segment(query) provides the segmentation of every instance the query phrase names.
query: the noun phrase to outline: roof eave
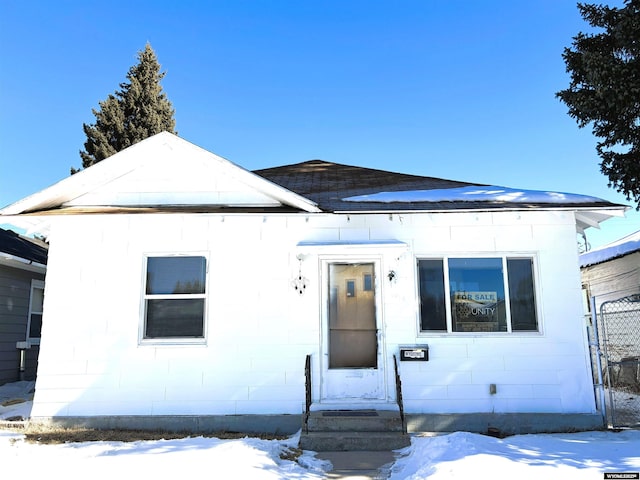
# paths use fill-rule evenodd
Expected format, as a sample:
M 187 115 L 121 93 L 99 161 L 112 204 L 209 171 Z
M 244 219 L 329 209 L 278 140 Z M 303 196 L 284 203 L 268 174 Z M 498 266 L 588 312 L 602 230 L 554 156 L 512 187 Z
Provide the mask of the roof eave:
M 600 229 L 600 224 L 608 219 L 616 217 L 624 217 L 626 211 L 630 209 L 629 206 L 613 204 L 596 206 L 594 205 L 574 206 L 550 205 L 546 204 L 526 207 L 510 206 L 488 206 L 485 208 L 458 208 L 444 209 L 440 208 L 426 209 L 389 208 L 385 209 L 357 210 L 336 210 L 332 213 L 350 215 L 373 214 L 421 214 L 425 213 L 429 214 L 458 213 L 476 213 L 485 212 L 492 213 L 498 211 L 506 212 L 525 211 L 530 211 L 534 208 L 539 211 L 570 211 L 575 212 L 576 228 L 577 233 L 583 234 L 587 228 L 595 228 Z
M 42 274 L 46 273 L 46 265 L 41 263 L 30 260 L 3 252 L 0 252 L 0 265 L 2 265 L 21 270 L 34 272 Z

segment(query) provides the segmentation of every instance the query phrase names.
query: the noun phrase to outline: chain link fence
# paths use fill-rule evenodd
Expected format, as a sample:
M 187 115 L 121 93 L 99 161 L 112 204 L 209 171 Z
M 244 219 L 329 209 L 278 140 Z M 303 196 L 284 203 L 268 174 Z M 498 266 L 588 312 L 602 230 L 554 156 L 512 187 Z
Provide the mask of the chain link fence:
M 600 314 L 597 318 L 597 331 L 602 360 L 600 364 L 604 389 L 604 398 L 606 405 L 606 420 L 609 426 L 615 428 L 640 428 L 640 294 L 636 294 L 613 301 L 604 302 L 600 307 Z

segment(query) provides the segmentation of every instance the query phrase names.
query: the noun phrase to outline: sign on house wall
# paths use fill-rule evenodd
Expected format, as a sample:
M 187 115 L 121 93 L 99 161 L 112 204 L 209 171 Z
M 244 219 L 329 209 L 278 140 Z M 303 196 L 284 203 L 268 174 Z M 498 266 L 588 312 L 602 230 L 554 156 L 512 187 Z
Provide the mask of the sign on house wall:
M 497 292 L 493 291 L 457 291 L 453 293 L 453 303 L 455 315 L 456 327 L 456 331 L 492 331 L 496 329 L 497 325 Z

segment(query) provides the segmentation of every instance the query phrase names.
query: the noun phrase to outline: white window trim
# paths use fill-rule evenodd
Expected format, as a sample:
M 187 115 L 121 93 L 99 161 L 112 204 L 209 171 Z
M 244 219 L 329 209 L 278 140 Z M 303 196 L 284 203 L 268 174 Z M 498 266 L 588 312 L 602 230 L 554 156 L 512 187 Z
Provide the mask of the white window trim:
M 177 345 L 207 345 L 208 332 L 209 290 L 210 292 L 209 279 L 209 257 L 208 252 L 196 251 L 194 252 L 151 252 L 143 254 L 141 271 L 140 294 L 140 304 L 138 342 L 140 346 L 144 346 L 148 345 L 157 346 L 164 345 L 168 346 Z M 183 294 L 161 295 L 153 295 L 153 299 L 171 298 L 169 299 L 191 298 L 204 298 L 203 329 L 203 338 L 193 338 L 189 337 L 181 338 L 177 337 L 169 338 L 145 338 L 146 320 L 146 301 L 148 297 L 146 293 L 147 263 L 148 259 L 154 257 L 205 257 L 206 266 L 205 273 L 205 294 Z
M 37 313 L 43 315 L 43 311 L 39 312 L 34 311 L 32 303 L 34 289 L 41 289 L 43 292 L 43 299 L 44 297 L 45 282 L 41 280 L 32 279 L 31 282 L 29 297 L 29 307 L 27 321 L 26 333 L 25 337 L 28 343 L 32 345 L 39 345 L 40 343 L 41 337 L 30 337 L 30 333 L 31 323 L 32 314 Z
M 414 269 L 416 308 L 416 323 L 417 337 L 448 337 L 452 336 L 475 337 L 507 336 L 511 337 L 520 336 L 540 336 L 544 335 L 542 312 L 542 290 L 539 280 L 538 255 L 534 253 L 511 252 L 503 253 L 457 253 L 414 255 L 413 265 Z M 532 260 L 535 308 L 538 331 L 512 331 L 510 302 L 507 302 L 506 314 L 507 332 L 459 332 L 453 331 L 450 295 L 448 262 L 449 258 L 501 258 L 504 272 L 503 278 L 505 293 L 505 299 L 510 300 L 508 282 L 507 259 L 528 259 Z M 418 265 L 418 260 L 443 260 L 445 295 L 445 306 L 447 331 L 431 330 L 421 330 L 420 298 L 420 287 Z

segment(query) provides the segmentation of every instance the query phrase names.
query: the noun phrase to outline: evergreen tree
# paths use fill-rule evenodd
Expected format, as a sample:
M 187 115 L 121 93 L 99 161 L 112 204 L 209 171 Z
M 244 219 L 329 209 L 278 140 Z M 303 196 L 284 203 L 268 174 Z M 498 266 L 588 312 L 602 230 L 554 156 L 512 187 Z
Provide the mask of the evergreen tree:
M 570 87 L 557 93 L 557 97 L 569 107 L 569 115 L 576 120 L 580 129 L 592 123 L 593 134 L 602 139 L 596 146 L 596 150 L 601 159 L 600 169 L 609 178 L 609 186 L 626 195 L 628 200 L 635 199 L 640 210 L 640 0 L 624 0 L 624 8 L 611 8 L 600 5 L 578 4 L 579 11 L 586 22 L 598 29 L 599 33 L 588 34 L 580 33 L 573 38 L 573 49 L 565 47 L 563 55 L 567 70 L 571 75 Z
M 99 102 L 100 110 L 91 110 L 96 118 L 95 124 L 83 124 L 83 129 L 87 139 L 84 145 L 85 150 L 80 152 L 82 167 L 86 168 L 148 137 L 163 131 L 175 133 L 174 108 L 163 92 L 160 82 L 166 73 L 161 71 L 156 55 L 148 42 L 143 51 L 138 52 L 138 63 L 130 68 L 126 77 L 128 81 L 120 84 L 120 90 L 110 94 L 106 100 Z M 79 170 L 71 168 L 71 174 L 75 173 Z

